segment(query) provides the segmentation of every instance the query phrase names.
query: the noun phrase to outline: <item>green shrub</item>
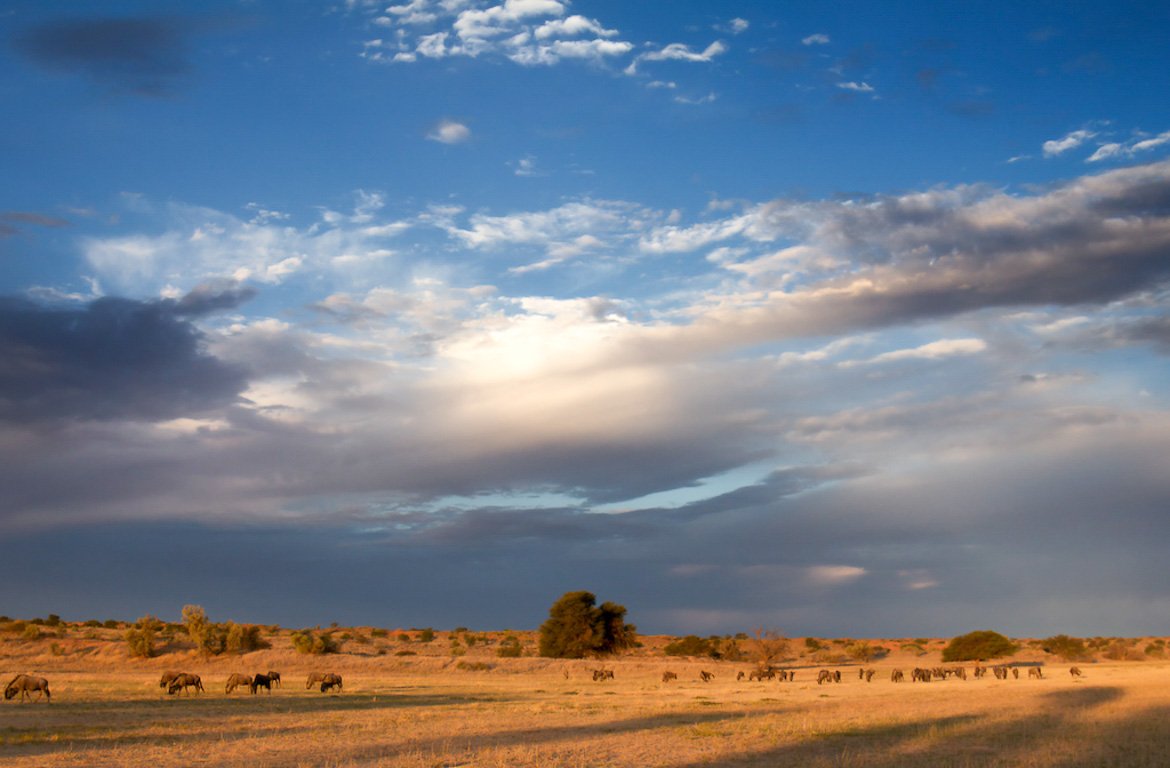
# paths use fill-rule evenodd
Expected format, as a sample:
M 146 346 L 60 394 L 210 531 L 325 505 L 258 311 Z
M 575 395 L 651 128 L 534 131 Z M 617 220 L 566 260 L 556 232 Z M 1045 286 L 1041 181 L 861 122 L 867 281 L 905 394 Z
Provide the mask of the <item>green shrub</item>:
M 373 638 L 387 638 L 389 635 L 389 631 L 385 629 L 379 628 L 371 629 L 370 634 Z
M 245 624 L 241 625 L 229 622 L 227 628 L 223 645 L 226 652 L 233 653 L 245 653 L 261 649 L 271 648 L 271 644 L 261 637 L 262 627 L 258 625 Z
M 409 634 L 403 633 L 399 633 L 397 636 L 397 640 L 403 643 L 407 643 L 411 642 L 411 638 Z
M 1063 634 L 1047 638 L 1040 642 L 1040 647 L 1047 653 L 1058 656 L 1067 661 L 1077 661 L 1086 659 L 1090 655 L 1084 640 Z
M 694 635 L 689 635 L 682 638 L 677 639 L 666 645 L 663 652 L 669 656 L 712 656 L 714 649 L 710 641 Z
M 338 652 L 338 645 L 331 632 L 325 632 L 315 633 L 311 630 L 307 629 L 292 633 L 291 638 L 294 649 L 298 652 L 304 654 L 321 655 Z
M 485 662 L 473 662 L 461 661 L 456 664 L 457 669 L 465 671 L 487 671 L 493 669 L 492 665 Z
M 34 623 L 28 623 L 24 628 L 21 634 L 22 639 L 29 641 L 38 640 L 41 636 L 41 631 L 38 625 Z
M 122 623 L 116 620 L 110 619 L 104 621 L 102 625 L 105 629 L 117 629 L 121 627 Z
M 425 628 L 420 631 L 418 641 L 424 643 L 431 643 L 435 638 L 435 632 L 430 628 Z
M 156 633 L 160 623 L 153 615 L 145 615 L 138 620 L 134 626 L 126 630 L 124 636 L 129 653 L 133 658 L 150 658 L 154 653 L 154 642 Z
M 943 662 L 980 661 L 1010 655 L 1018 650 L 1018 646 L 1006 637 L 996 632 L 988 630 L 981 630 L 972 632 L 953 638 L 943 650 L 942 657 Z
M 520 640 L 515 635 L 507 635 L 501 642 L 496 652 L 496 656 L 504 658 L 518 658 L 522 656 L 523 650 Z

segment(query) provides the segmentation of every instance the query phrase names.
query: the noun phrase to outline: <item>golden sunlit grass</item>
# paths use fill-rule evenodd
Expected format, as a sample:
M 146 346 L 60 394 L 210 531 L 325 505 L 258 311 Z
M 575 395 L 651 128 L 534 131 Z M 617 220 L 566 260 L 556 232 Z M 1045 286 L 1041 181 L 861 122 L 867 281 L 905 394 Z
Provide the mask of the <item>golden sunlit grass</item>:
M 607 662 L 616 679 L 594 683 L 588 673 L 597 663 L 493 658 L 485 651 L 475 658 L 492 664 L 490 671 L 463 671 L 435 646 L 430 656 L 343 655 L 309 658 L 278 649 L 205 662 L 183 652 L 139 663 L 97 646 L 89 652 L 54 655 L 10 653 L 0 658 L 6 674 L 27 670 L 51 678 L 53 704 L 3 702 L 0 711 L 0 763 L 12 767 L 117 766 L 396 766 L 426 768 L 462 766 L 785 766 L 893 768 L 1020 766 L 1024 768 L 1161 767 L 1170 751 L 1170 667 L 1160 662 L 1083 663 L 1084 679 L 1070 679 L 1067 664 L 1049 664 L 1045 679 L 975 680 L 893 684 L 887 678 L 891 666 L 938 665 L 937 656 L 884 659 L 872 684 L 858 681 L 855 669 L 844 665 L 841 684 L 817 686 L 814 666 L 800 666 L 796 682 L 736 682 L 734 673 L 751 665 L 638 657 Z M 224 694 L 223 683 L 232 671 L 252 672 L 279 668 L 286 683 L 270 695 Z M 207 693 L 196 696 L 165 696 L 158 687 L 158 671 L 171 665 L 202 674 Z M 306 674 L 334 668 L 345 676 L 344 693 L 335 696 L 305 689 Z M 678 672 L 679 681 L 661 683 L 663 670 Z M 717 674 L 710 684 L 698 680 L 701 668 Z

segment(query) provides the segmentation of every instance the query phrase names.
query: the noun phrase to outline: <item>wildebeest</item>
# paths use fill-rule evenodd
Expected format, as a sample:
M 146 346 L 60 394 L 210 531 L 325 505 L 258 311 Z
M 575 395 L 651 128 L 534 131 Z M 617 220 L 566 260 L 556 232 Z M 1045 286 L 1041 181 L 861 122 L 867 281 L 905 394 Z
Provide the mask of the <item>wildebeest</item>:
M 913 682 L 931 682 L 933 675 L 932 670 L 921 668 L 915 668 L 912 672 L 911 678 Z
M 822 669 L 818 671 L 817 684 L 820 685 L 826 682 L 834 682 L 834 677 L 833 672 L 827 669 Z
M 891 675 L 890 677 L 891 681 L 896 683 L 904 681 L 904 672 L 900 669 L 895 669 L 891 671 Z
M 986 668 L 980 666 L 976 663 L 973 674 L 975 678 L 978 679 L 982 678 L 986 672 Z
M 1043 679 L 1043 675 L 1041 669 L 1037 667 L 1030 667 L 1028 670 L 1028 677 L 1030 678 Z
M 996 679 L 1006 680 L 1008 676 L 1008 672 L 1007 668 L 1001 666 L 997 666 L 992 669 L 994 675 Z
M 339 692 L 341 691 L 343 686 L 342 677 L 339 675 L 331 673 L 326 673 L 323 678 L 320 684 L 320 689 L 322 693 L 326 692 L 331 689 L 334 689 Z
M 164 689 L 169 687 L 170 683 L 181 674 L 181 672 L 175 671 L 167 671 L 162 673 L 160 680 L 159 687 Z
M 700 674 L 700 679 L 704 682 L 710 682 L 715 676 L 714 674 L 704 670 L 701 670 L 699 674 Z
M 873 678 L 877 671 L 871 668 L 865 670 L 864 675 L 864 679 L 867 683 L 872 682 Z
M 167 690 L 168 695 L 172 695 L 182 691 L 186 696 L 189 688 L 194 688 L 198 692 L 205 692 L 199 675 L 185 673 L 181 673 L 174 678 L 169 684 Z
M 257 693 L 258 688 L 262 687 L 266 689 L 270 695 L 271 691 L 271 678 L 267 675 L 257 673 L 252 679 L 250 683 L 250 691 L 253 695 Z
M 281 677 L 280 672 L 269 670 L 266 675 L 268 677 L 271 684 L 277 687 L 282 687 L 281 682 Z
M 1019 678 L 1019 668 L 1015 667 L 1011 668 L 1011 672 L 1014 678 L 1017 679 Z
M 42 677 L 38 677 L 25 674 L 18 674 L 6 687 L 4 693 L 5 700 L 9 700 L 19 694 L 21 702 L 31 698 L 30 692 L 38 692 L 38 699 L 42 693 L 47 703 L 51 703 L 51 696 L 47 679 Z
M 603 681 L 609 679 L 614 679 L 614 671 L 611 669 L 594 669 L 592 675 L 593 681 Z
M 737 673 L 737 678 L 736 676 L 737 681 L 741 681 L 743 680 L 745 676 L 745 672 L 741 670 Z
M 251 687 L 253 683 L 253 677 L 238 673 L 233 673 L 227 680 L 225 684 L 225 694 L 230 694 L 238 687 Z
M 1074 666 L 1069 669 L 1070 676 L 1074 678 L 1084 675 L 1079 667 Z
M 953 670 L 953 674 L 960 679 L 965 681 L 968 679 L 966 671 L 964 667 L 959 667 Z
M 662 682 L 664 683 L 669 682 L 673 680 L 677 680 L 677 673 L 670 671 L 664 671 L 662 677 Z

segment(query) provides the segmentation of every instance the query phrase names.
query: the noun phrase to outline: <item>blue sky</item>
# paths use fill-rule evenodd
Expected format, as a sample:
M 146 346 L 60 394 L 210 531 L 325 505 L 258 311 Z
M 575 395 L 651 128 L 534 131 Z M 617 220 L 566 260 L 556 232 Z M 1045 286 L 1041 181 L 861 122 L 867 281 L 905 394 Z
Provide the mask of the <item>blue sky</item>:
M 767 627 L 810 635 L 948 635 L 986 626 L 1017 634 L 1170 634 L 1163 562 L 1170 531 L 1167 286 L 1170 275 L 1170 11 L 1151 3 L 847 3 L 408 0 L 385 2 L 17 3 L 0 10 L 3 121 L 0 136 L 0 483 L 0 534 L 16 557 L 0 596 L 11 615 L 175 616 L 184 602 L 202 603 L 214 618 L 304 624 L 343 622 L 422 626 L 536 627 L 560 593 L 583 588 L 623 604 L 643 631 L 704 634 Z

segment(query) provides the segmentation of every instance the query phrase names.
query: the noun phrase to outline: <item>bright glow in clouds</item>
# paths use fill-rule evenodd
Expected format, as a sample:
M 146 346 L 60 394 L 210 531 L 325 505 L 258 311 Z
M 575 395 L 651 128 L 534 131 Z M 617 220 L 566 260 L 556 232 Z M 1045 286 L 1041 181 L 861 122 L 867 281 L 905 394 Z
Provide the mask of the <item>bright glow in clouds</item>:
M 205 5 L 181 0 L 163 23 L 146 0 L 124 0 L 115 23 L 81 4 L 22 3 L 5 18 L 10 75 L 5 84 L 8 182 L 0 193 L 0 458 L 9 614 L 172 618 L 196 582 L 214 615 L 297 627 L 329 622 L 536 628 L 560 591 L 591 588 L 628 606 L 642 632 L 724 634 L 771 626 L 794 636 L 950 636 L 984 615 L 1011 636 L 1169 634 L 1164 555 L 1170 543 L 1170 402 L 1165 385 L 1170 344 L 1170 135 L 1154 94 L 1170 92 L 1170 50 L 1144 8 L 1109 8 L 1120 35 L 1101 35 L 1099 8 L 1062 6 L 1059 37 L 1039 40 L 1052 9 L 992 0 L 986 15 L 1014 23 L 946 25 L 924 7 L 863 3 L 845 14 L 759 3 L 721 15 L 710 2 L 599 3 L 592 0 L 365 0 L 316 6 L 249 0 L 249 24 L 221 24 Z M 181 573 L 158 565 L 175 540 L 200 553 Z

